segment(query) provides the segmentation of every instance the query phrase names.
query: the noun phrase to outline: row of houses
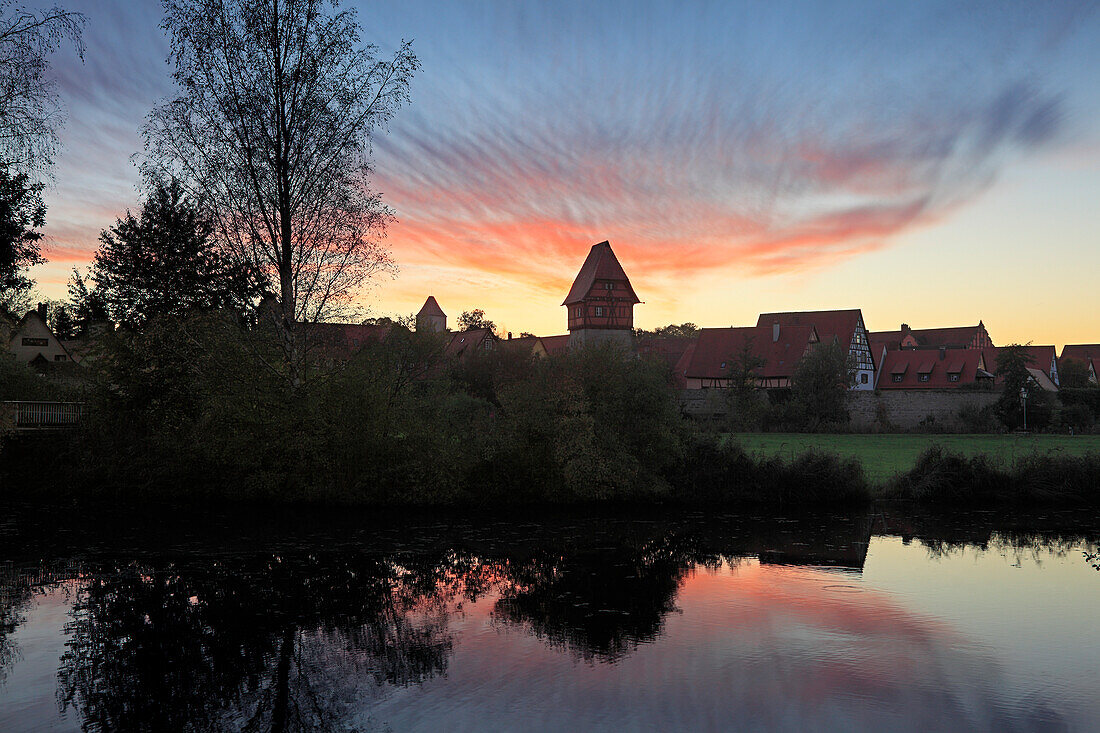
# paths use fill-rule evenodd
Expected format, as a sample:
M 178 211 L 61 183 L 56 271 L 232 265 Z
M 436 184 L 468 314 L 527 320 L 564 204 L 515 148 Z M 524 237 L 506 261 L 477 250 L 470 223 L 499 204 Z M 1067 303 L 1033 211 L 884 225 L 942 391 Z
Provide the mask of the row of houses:
M 904 323 L 896 331 L 868 331 L 861 309 L 761 313 L 753 326 L 699 329 L 694 335 L 633 340 L 633 306 L 640 302 L 628 277 L 607 241 L 593 245 L 562 305 L 566 307 L 568 334 L 507 340 L 507 344 L 526 349 L 539 356 L 603 341 L 630 344 L 639 354 L 666 360 L 683 390 L 728 388 L 740 364 L 750 356 L 759 388 L 789 388 L 798 362 L 818 345 L 833 343 L 847 347 L 854 369 L 853 390 L 927 390 L 993 388 L 1000 382 L 995 373 L 999 351 L 981 320 L 974 326 L 915 329 Z M 1060 386 L 1059 359 L 1081 361 L 1095 385 L 1100 345 L 1067 345 L 1059 358 L 1054 346 L 1026 346 L 1032 380 L 1043 389 L 1054 391 Z M 451 334 L 447 353 L 456 356 L 497 348 L 498 338 L 486 329 Z M 447 333 L 447 318 L 435 298 L 430 295 L 417 317 L 417 328 Z
M 666 360 L 683 390 L 727 388 L 748 356 L 752 358 L 757 385 L 762 388 L 789 388 L 799 360 L 821 344 L 839 344 L 847 349 L 854 367 L 854 390 L 931 390 L 995 387 L 998 351 L 982 321 L 970 326 L 916 330 L 903 323 L 897 331 L 868 332 L 861 309 L 761 313 L 752 326 L 700 329 L 690 336 L 634 339 L 633 307 L 641 302 L 608 241 L 592 246 L 562 304 L 566 309 L 567 334 L 502 339 L 489 328 L 450 332 L 446 315 L 434 297 L 430 295 L 416 316 L 416 330 L 446 334 L 446 355 L 459 360 L 498 348 L 519 349 L 538 357 L 609 341 L 636 350 L 639 354 Z M 80 363 L 88 352 L 90 334 L 71 341 L 59 339 L 49 328 L 44 304 L 17 319 L 0 310 L 0 340 L 16 360 L 39 367 L 65 362 Z M 1059 360 L 1076 360 L 1086 368 L 1091 382 L 1097 383 L 1100 344 L 1065 345 L 1059 358 L 1053 346 L 1027 346 L 1032 376 L 1037 385 L 1052 392 L 1060 385 Z M 308 325 L 308 339 L 336 359 L 345 358 L 369 342 L 384 338 L 394 324 L 347 324 L 325 323 Z

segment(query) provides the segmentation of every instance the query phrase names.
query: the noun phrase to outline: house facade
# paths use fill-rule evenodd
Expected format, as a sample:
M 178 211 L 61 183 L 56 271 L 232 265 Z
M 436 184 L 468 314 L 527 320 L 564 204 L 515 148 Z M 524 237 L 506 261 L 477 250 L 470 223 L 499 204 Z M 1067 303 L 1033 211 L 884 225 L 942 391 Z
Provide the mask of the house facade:
M 1064 346 L 1060 358 L 1060 362 L 1075 361 L 1083 363 L 1087 367 L 1089 383 L 1098 385 L 1097 371 L 1100 366 L 1100 344 L 1076 344 Z
M 756 386 L 760 388 L 789 388 L 798 362 L 820 340 L 813 326 L 801 325 L 785 327 L 779 324 L 768 326 L 717 328 L 701 328 L 684 370 L 684 386 L 689 389 L 729 388 L 734 378 L 740 378 L 746 367 L 745 356 L 759 361 L 753 370 Z
M 12 329 L 8 343 L 8 350 L 18 362 L 37 366 L 75 361 L 69 351 L 48 325 L 46 304 L 39 304 L 35 310 L 30 311 L 19 320 Z
M 796 326 L 812 326 L 821 343 L 836 343 L 847 349 L 854 368 L 854 383 L 852 388 L 858 390 L 874 390 L 875 364 L 868 335 L 860 308 L 846 310 L 794 312 L 764 313 L 758 317 L 757 327 L 772 327 L 777 325 L 781 328 Z

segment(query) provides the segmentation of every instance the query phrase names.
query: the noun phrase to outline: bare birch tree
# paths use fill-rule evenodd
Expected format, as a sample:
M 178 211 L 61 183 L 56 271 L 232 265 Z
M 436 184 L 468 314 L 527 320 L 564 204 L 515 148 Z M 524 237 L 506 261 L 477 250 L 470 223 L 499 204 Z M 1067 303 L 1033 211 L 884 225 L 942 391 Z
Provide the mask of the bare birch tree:
M 82 31 L 84 24 L 84 15 L 55 6 L 46 11 L 34 12 L 15 4 L 10 0 L 0 0 L 0 166 L 19 172 L 40 171 L 48 167 L 58 146 L 57 130 L 63 115 L 54 80 L 48 76 L 48 58 L 67 38 L 72 42 L 83 59 Z
M 409 99 L 409 84 L 420 64 L 407 41 L 382 59 L 375 45 L 363 45 L 354 10 L 340 10 L 337 0 L 163 0 L 178 96 L 154 108 L 143 129 L 146 145 L 143 167 L 148 176 L 176 176 L 211 212 L 226 250 L 277 283 L 280 323 L 292 352 L 297 324 L 320 321 L 347 306 L 371 277 L 394 267 L 381 239 L 393 214 L 369 187 L 371 135 L 385 126 Z

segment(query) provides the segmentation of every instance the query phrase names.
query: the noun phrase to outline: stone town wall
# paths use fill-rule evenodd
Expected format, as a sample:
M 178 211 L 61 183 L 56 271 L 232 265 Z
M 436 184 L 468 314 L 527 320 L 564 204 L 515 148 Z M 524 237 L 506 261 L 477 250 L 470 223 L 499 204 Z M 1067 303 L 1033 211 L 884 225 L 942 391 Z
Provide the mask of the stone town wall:
M 849 429 L 859 431 L 883 431 L 937 430 L 954 431 L 964 429 L 957 416 L 965 408 L 980 409 L 996 403 L 1000 392 L 992 391 L 947 390 L 898 390 L 868 391 L 852 390 L 848 405 L 850 420 Z M 728 408 L 725 390 L 720 389 L 683 390 L 681 407 L 685 414 L 698 418 L 716 418 L 724 416 Z
M 965 408 L 979 410 L 996 402 L 1001 394 L 996 391 L 938 390 L 885 390 L 876 392 L 853 392 L 849 402 L 850 428 L 857 430 L 877 430 L 881 431 L 925 429 L 929 430 L 940 429 L 951 431 L 964 429 L 959 420 L 959 412 Z

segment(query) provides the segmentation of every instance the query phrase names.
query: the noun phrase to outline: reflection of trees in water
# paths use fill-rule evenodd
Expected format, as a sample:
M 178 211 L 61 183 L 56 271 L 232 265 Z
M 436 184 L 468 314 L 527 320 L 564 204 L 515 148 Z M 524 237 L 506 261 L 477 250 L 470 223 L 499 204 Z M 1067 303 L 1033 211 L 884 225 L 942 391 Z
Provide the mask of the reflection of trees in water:
M 41 566 L 29 569 L 16 569 L 13 563 L 0 563 L 0 687 L 6 683 L 9 671 L 21 657 L 19 648 L 11 637 L 18 627 L 26 622 L 26 613 L 37 598 L 45 593 L 47 589 L 75 575 L 75 569 L 67 563 L 49 567 Z M 65 582 L 66 587 L 72 583 Z
M 444 564 L 432 565 L 433 582 L 388 563 L 352 555 L 279 557 L 245 563 L 226 561 L 203 567 L 122 567 L 94 573 L 78 596 L 67 631 L 72 636 L 58 674 L 61 704 L 79 709 L 86 729 L 209 729 L 302 730 L 334 727 L 345 714 L 362 681 L 399 686 L 415 683 L 444 671 L 453 645 L 446 622 L 455 587 Z
M 1083 546 L 1086 561 L 1100 558 L 1100 532 L 1092 515 L 1069 512 L 1051 512 L 1040 517 L 1004 515 L 987 512 L 974 512 L 959 516 L 939 513 L 883 513 L 875 516 L 875 531 L 899 535 L 906 544 L 916 538 L 927 550 L 931 558 L 942 558 L 959 555 L 967 551 L 994 552 L 1018 564 L 1025 559 L 1040 566 L 1047 557 L 1061 558 L 1080 552 Z
M 743 557 L 760 557 L 762 562 L 836 566 L 861 571 L 872 526 L 868 517 L 786 519 L 719 517 L 637 521 L 571 520 L 518 526 L 443 524 L 402 531 L 344 549 L 309 538 L 302 548 L 211 554 L 214 542 L 199 543 L 197 552 L 172 561 L 156 555 L 136 562 L 125 548 L 101 554 L 124 560 L 90 567 L 82 574 L 68 629 L 70 640 L 58 673 L 59 703 L 79 711 L 86 729 L 303 730 L 363 726 L 364 707 L 396 687 L 417 684 L 445 672 L 455 645 L 450 622 L 467 604 L 488 595 L 494 598 L 492 622 L 529 630 L 544 641 L 596 662 L 616 662 L 661 635 L 685 578 L 696 568 L 735 564 Z M 878 517 L 876 529 L 916 537 L 932 548 L 991 547 L 1002 541 L 1019 547 L 1068 548 L 1082 536 L 990 523 L 967 529 L 926 517 Z M 9 634 L 20 622 L 34 583 L 5 580 L 0 585 L 0 662 Z
M 669 552 L 633 553 L 623 547 L 596 554 L 574 554 L 566 557 L 539 559 L 511 569 L 509 586 L 495 606 L 494 617 L 505 622 L 523 625 L 551 644 L 567 647 L 587 658 L 612 661 L 630 653 L 640 643 L 653 640 L 660 634 L 665 617 L 675 609 L 675 597 L 684 576 L 692 566 L 690 557 Z

